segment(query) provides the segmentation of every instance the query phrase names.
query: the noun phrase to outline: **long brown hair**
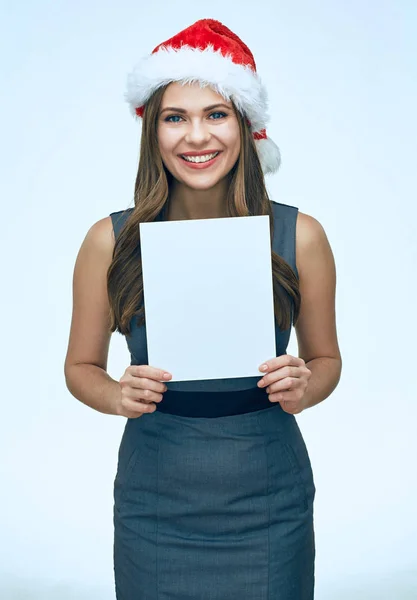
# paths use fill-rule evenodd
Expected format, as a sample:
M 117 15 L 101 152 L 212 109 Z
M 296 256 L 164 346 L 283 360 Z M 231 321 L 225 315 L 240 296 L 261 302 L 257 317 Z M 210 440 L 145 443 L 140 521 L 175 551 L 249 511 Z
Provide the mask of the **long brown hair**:
M 136 317 L 138 326 L 143 325 L 145 321 L 142 269 L 140 256 L 139 223 L 154 221 L 169 200 L 170 183 L 172 176 L 163 163 L 159 150 L 157 135 L 158 116 L 163 94 L 167 86 L 158 89 L 147 103 L 143 116 L 139 164 L 136 178 L 134 196 L 134 208 L 122 227 L 115 243 L 113 258 L 107 273 L 107 283 L 110 308 L 110 332 L 117 331 L 130 338 L 131 332 L 131 318 Z M 274 232 L 274 217 L 255 143 L 245 118 L 233 105 L 239 124 L 241 140 L 240 156 L 229 175 L 230 183 L 227 196 L 227 208 L 228 216 L 235 217 L 261 215 L 270 215 L 271 246 Z M 300 297 L 298 280 L 291 266 L 271 249 L 275 319 L 281 330 L 288 329 L 298 318 L 300 306 Z

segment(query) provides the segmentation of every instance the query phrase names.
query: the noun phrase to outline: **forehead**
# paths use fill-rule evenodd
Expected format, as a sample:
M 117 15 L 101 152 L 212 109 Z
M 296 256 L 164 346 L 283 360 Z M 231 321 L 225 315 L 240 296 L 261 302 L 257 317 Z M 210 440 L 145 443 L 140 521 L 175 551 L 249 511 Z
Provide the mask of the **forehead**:
M 223 103 L 232 108 L 231 102 L 218 93 L 211 87 L 207 85 L 203 87 L 199 82 L 186 83 L 182 82 L 171 82 L 168 86 L 164 93 L 161 103 L 161 110 L 167 106 L 171 106 L 180 107 L 185 109 L 192 108 L 200 108 L 217 103 Z

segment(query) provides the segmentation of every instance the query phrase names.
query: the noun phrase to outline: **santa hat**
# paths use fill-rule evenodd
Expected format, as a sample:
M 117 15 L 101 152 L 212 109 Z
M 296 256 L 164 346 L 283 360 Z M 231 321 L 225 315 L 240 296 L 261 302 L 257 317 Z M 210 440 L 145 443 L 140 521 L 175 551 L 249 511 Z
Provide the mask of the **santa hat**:
M 279 147 L 266 135 L 267 111 L 267 92 L 256 71 L 256 65 L 252 53 L 239 37 L 220 22 L 212 19 L 202 19 L 156 47 L 151 54 L 142 58 L 128 76 L 127 89 L 125 96 L 133 115 L 142 117 L 145 104 L 158 88 L 174 81 L 189 83 L 196 82 L 210 86 L 227 100 L 232 100 L 238 109 L 246 118 L 253 135 L 264 174 L 276 172 L 281 162 Z

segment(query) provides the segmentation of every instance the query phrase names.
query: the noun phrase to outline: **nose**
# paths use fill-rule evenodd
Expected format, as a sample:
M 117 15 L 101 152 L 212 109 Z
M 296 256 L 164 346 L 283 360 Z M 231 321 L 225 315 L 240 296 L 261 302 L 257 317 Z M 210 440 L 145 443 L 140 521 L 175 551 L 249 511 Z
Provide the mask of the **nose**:
M 205 122 L 200 120 L 196 120 L 190 122 L 187 128 L 185 138 L 185 142 L 191 144 L 197 145 L 201 145 L 206 144 L 209 140 L 211 135 L 209 129 L 208 125 L 204 123 Z

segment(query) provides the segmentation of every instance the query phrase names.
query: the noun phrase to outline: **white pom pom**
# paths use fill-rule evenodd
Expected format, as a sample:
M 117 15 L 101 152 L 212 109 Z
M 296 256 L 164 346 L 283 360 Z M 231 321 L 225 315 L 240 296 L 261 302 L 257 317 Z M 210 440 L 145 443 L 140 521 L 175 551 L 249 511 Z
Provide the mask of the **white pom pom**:
M 265 139 L 255 140 L 255 144 L 257 149 L 260 160 L 264 174 L 268 174 L 276 172 L 278 170 L 281 163 L 281 156 L 280 151 L 278 147 L 269 137 Z

